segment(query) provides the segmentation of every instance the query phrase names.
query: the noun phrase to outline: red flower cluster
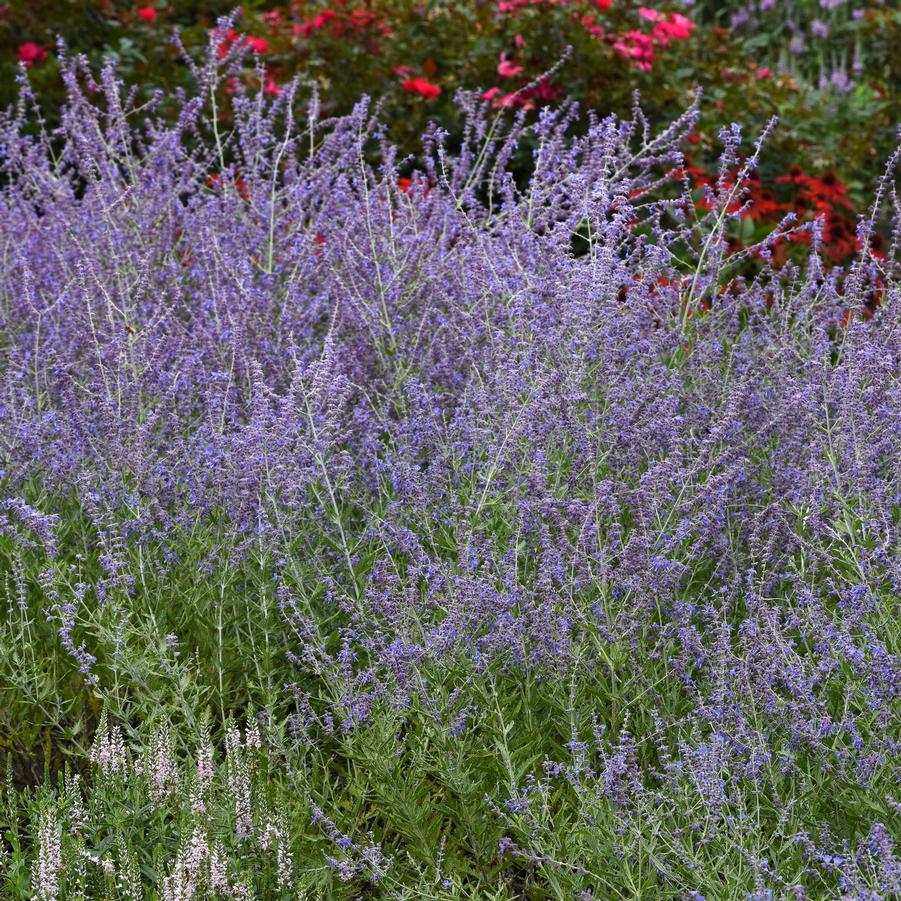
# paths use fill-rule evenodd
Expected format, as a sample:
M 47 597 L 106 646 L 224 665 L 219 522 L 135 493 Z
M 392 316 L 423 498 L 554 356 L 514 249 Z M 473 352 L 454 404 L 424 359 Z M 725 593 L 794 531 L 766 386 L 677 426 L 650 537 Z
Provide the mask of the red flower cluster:
M 313 32 L 321 29 L 337 18 L 337 14 L 333 9 L 327 8 L 311 19 L 305 19 L 303 23 L 294 25 L 293 30 L 295 35 L 302 35 L 309 38 Z
M 222 190 L 228 187 L 233 187 L 238 193 L 241 198 L 246 201 L 251 199 L 251 195 L 250 190 L 243 179 L 240 175 L 236 175 L 231 179 L 223 179 L 222 175 L 218 173 L 214 173 L 208 177 L 207 182 L 208 186 L 213 189 Z
M 664 49 L 675 41 L 687 39 L 695 26 L 693 22 L 679 13 L 663 13 L 642 6 L 638 13 L 646 20 L 655 23 L 650 33 L 634 30 L 615 37 L 613 47 L 627 58 L 640 69 L 647 71 L 651 70 L 658 50 Z
M 137 9 L 136 14 L 142 21 L 149 24 L 155 21 L 157 17 L 157 11 L 154 7 L 146 6 Z
M 220 43 L 218 49 L 218 53 L 220 57 L 225 57 L 234 46 L 245 46 L 253 52 L 259 54 L 264 54 L 269 52 L 271 48 L 267 40 L 263 38 L 240 34 L 233 28 L 229 28 Z M 218 30 L 215 34 L 219 35 Z
M 306 19 L 301 23 L 292 25 L 293 34 L 308 38 L 314 33 L 329 26 L 333 35 L 339 36 L 349 31 L 372 30 L 388 35 L 392 30 L 381 18 L 370 10 L 363 7 L 353 9 L 349 11 L 327 7 L 314 17 Z
M 437 85 L 432 83 L 421 77 L 416 77 L 403 80 L 402 87 L 406 92 L 418 95 L 428 99 L 432 99 L 438 97 L 441 93 L 441 88 Z
M 559 97 L 563 89 L 559 86 L 553 84 L 549 81 L 543 81 L 538 84 L 523 90 L 505 93 L 498 87 L 493 87 L 482 94 L 483 99 L 492 101 L 492 106 L 496 108 L 519 108 L 527 110 L 531 110 L 535 108 L 538 102 L 547 102 Z
M 25 67 L 30 67 L 35 64 L 43 62 L 47 56 L 47 49 L 45 45 L 39 44 L 29 41 L 19 46 L 18 51 L 18 61 L 22 63 Z
M 639 11 L 640 16 L 655 24 L 651 35 L 664 46 L 673 41 L 687 39 L 695 26 L 693 22 L 682 15 L 677 13 L 661 13 L 653 9 L 642 7 Z
M 524 67 L 507 59 L 507 52 L 501 52 L 500 59 L 497 69 L 498 75 L 505 78 L 515 77 L 524 71 Z
M 422 190 L 422 197 L 427 197 L 433 185 L 424 179 L 420 174 L 414 179 L 404 176 L 399 177 L 397 181 L 398 189 L 403 193 L 408 193 L 415 187 Z
M 808 176 L 797 166 L 793 166 L 787 174 L 776 179 L 777 183 L 795 185 L 798 189 L 790 207 L 801 218 L 825 217 L 825 227 L 823 235 L 824 253 L 831 262 L 838 264 L 860 249 L 855 226 L 848 216 L 836 209 L 837 205 L 853 211 L 846 187 L 833 172 L 829 171 L 818 177 Z M 872 248 L 874 256 L 881 256 L 878 238 Z
M 818 177 L 807 175 L 799 166 L 792 166 L 788 173 L 775 179 L 777 185 L 794 186 L 795 190 L 782 201 L 773 190 L 763 186 L 757 173 L 753 171 L 748 177 L 746 199 L 750 201 L 749 209 L 742 215 L 757 224 L 777 225 L 787 213 L 794 212 L 800 221 L 810 221 L 821 215 L 824 220 L 822 254 L 826 261 L 834 265 L 840 264 L 861 248 L 853 221 L 840 209 L 853 210 L 846 186 L 831 170 Z M 688 176 L 696 188 L 713 185 L 713 179 L 702 167 L 688 165 L 672 173 L 678 178 Z M 787 248 L 785 238 L 774 243 L 774 258 L 777 262 L 784 261 Z M 877 258 L 883 257 L 881 236 L 873 235 L 870 242 L 870 251 Z M 796 232 L 786 240 L 795 243 L 808 245 L 811 239 L 809 232 Z M 712 206 L 706 197 L 700 197 L 695 204 L 698 209 L 707 210 Z M 730 189 L 737 174 L 737 169 L 727 175 L 726 190 Z M 737 212 L 744 202 L 736 200 L 729 207 L 728 212 Z M 743 245 L 737 240 L 734 250 L 741 250 Z
M 530 6 L 538 6 L 542 5 L 553 6 L 567 6 L 572 0 L 501 0 L 496 7 L 499 14 L 509 14 Z
M 801 188 L 798 197 L 805 203 L 805 209 L 812 208 L 819 212 L 828 213 L 832 212 L 834 204 L 839 204 L 849 209 L 853 208 L 847 194 L 847 188 L 832 171 L 828 171 L 818 178 L 806 175 L 798 166 L 792 166 L 786 175 L 777 178 L 776 182 L 782 184 L 795 184 Z
M 496 86 L 485 91 L 481 98 L 491 101 L 494 108 L 518 108 L 528 110 L 534 109 L 538 103 L 550 101 L 558 97 L 562 92 L 562 88 L 553 84 L 548 80 L 543 80 L 537 84 L 514 91 L 508 91 Z M 521 75 L 526 71 L 524 66 L 509 59 L 506 52 L 501 52 L 496 72 L 503 78 L 514 78 Z M 517 34 L 514 39 L 515 45 L 520 48 L 526 46 L 522 36 Z

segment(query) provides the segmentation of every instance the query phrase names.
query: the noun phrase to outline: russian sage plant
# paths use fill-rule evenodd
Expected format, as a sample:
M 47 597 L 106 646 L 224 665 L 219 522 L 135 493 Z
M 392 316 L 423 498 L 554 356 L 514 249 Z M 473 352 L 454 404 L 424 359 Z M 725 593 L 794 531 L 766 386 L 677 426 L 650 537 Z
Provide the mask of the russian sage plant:
M 901 893 L 901 865 L 891 834 L 899 826 L 899 592 L 901 588 L 901 290 L 897 276 L 901 226 L 893 160 L 858 231 L 859 257 L 845 269 L 821 267 L 815 222 L 808 264 L 776 266 L 771 250 L 800 229 L 789 218 L 760 245 L 730 254 L 729 227 L 747 215 L 748 182 L 764 146 L 725 129 L 721 173 L 700 200 L 690 192 L 678 146 L 696 123 L 696 105 L 658 135 L 642 119 L 599 118 L 565 105 L 535 123 L 461 94 L 462 143 L 430 128 L 417 159 L 402 158 L 365 97 L 349 117 L 321 122 L 314 99 L 296 121 L 292 89 L 274 98 L 237 91 L 233 118 L 221 119 L 214 100 L 233 60 L 212 52 L 174 122 L 135 102 L 109 65 L 96 78 L 78 56 L 63 67 L 69 97 L 58 130 L 47 134 L 28 89 L 0 119 L 0 278 L 3 620 L 0 629 L 0 718 L 11 765 L 2 818 L 5 893 L 24 898 L 430 897 L 435 898 L 891 898 Z M 510 168 L 527 132 L 535 151 L 525 183 Z M 876 229 L 886 233 L 885 253 L 871 250 Z

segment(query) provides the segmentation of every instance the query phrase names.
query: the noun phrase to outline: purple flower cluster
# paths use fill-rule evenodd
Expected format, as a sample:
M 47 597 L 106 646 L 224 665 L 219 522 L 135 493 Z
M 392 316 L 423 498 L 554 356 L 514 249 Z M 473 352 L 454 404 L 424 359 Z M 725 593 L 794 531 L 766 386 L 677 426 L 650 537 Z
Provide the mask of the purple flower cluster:
M 770 62 L 794 74 L 807 74 L 811 84 L 817 84 L 820 91 L 848 95 L 858 84 L 849 75 L 849 70 L 859 75 L 867 67 L 862 55 L 861 20 L 882 6 L 882 1 L 850 2 L 846 0 L 798 0 L 788 3 L 777 3 L 773 0 L 752 0 L 738 5 L 727 21 L 734 30 L 759 33 L 765 30 L 769 38 Z M 724 4 L 711 4 L 711 12 L 722 12 Z
M 24 529 L 57 553 L 56 521 L 19 498 L 36 483 L 46 510 L 75 500 L 96 528 L 104 573 L 97 598 L 127 605 L 129 547 L 150 547 L 164 562 L 177 560 L 180 537 L 202 524 L 217 524 L 236 560 L 263 548 L 271 555 L 298 685 L 298 730 L 352 731 L 383 709 L 421 704 L 455 736 L 477 717 L 466 680 L 499 673 L 527 673 L 538 680 L 600 680 L 660 716 L 652 725 L 603 709 L 591 742 L 572 741 L 579 766 L 549 763 L 546 778 L 564 777 L 590 808 L 607 803 L 635 818 L 667 797 L 698 817 L 685 846 L 742 831 L 734 799 L 750 784 L 773 805 L 790 803 L 776 788 L 822 772 L 885 795 L 899 764 L 897 596 L 901 590 L 901 295 L 895 262 L 899 229 L 884 261 L 868 254 L 865 238 L 881 214 L 861 226 L 864 251 L 848 271 L 768 266 L 768 250 L 791 223 L 752 250 L 729 256 L 729 229 L 741 216 L 752 159 L 730 180 L 742 141 L 737 128 L 725 133 L 723 174 L 701 212 L 678 179 L 680 142 L 695 124 L 695 108 L 658 136 L 642 120 L 583 118 L 571 106 L 505 125 L 473 97 L 460 98 L 468 126 L 457 149 L 435 128 L 426 133 L 419 170 L 398 157 L 365 100 L 346 120 L 293 122 L 291 90 L 269 102 L 238 92 L 233 122 L 207 134 L 214 68 L 171 126 L 126 96 L 109 67 L 91 92 L 77 58 L 65 70 L 70 92 L 59 133 L 47 137 L 28 123 L 29 96 L 0 119 L 2 190 L 0 433 L 7 499 L 0 522 L 4 536 Z M 93 660 L 71 635 L 71 601 L 53 590 L 62 639 L 85 672 Z M 890 837 L 878 821 L 868 851 L 891 880 L 898 877 Z M 541 790 L 511 788 L 510 814 L 525 814 Z M 509 163 L 531 153 L 532 175 L 519 184 Z M 316 708 L 303 686 L 324 685 Z

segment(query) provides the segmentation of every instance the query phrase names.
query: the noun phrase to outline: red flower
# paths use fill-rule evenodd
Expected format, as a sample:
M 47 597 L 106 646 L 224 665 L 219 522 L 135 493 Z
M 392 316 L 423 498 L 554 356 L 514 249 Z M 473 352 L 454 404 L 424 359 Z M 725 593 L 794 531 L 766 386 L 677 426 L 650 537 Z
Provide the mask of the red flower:
M 363 8 L 358 8 L 351 11 L 351 25 L 360 28 L 365 28 L 375 26 L 378 22 L 378 18 L 375 14 L 368 10 Z
M 264 38 L 259 38 L 251 36 L 243 36 L 238 34 L 235 29 L 229 28 L 223 37 L 220 31 L 215 32 L 221 39 L 218 50 L 218 54 L 220 58 L 225 58 L 233 45 L 245 46 L 254 52 L 260 54 L 269 52 L 270 48 L 268 41 Z
M 18 51 L 18 61 L 29 67 L 37 63 L 43 62 L 46 58 L 47 54 L 47 46 L 28 41 L 19 46 Z
M 423 197 L 427 197 L 431 189 L 432 185 L 425 180 L 421 175 L 417 175 L 415 179 L 403 176 L 398 177 L 397 184 L 399 191 L 403 193 L 408 193 L 415 188 L 421 188 Z
M 224 58 L 228 53 L 232 44 L 237 37 L 237 32 L 231 28 L 223 35 L 220 29 L 213 30 L 216 38 L 221 40 L 218 46 L 218 54 L 220 58 Z
M 485 91 L 482 95 L 482 99 L 489 100 L 494 108 L 518 108 L 526 110 L 533 110 L 536 106 L 536 101 L 552 101 L 562 93 L 562 88 L 545 80 L 531 87 L 505 94 L 500 87 L 493 87 Z
M 136 14 L 142 21 L 149 24 L 155 21 L 158 15 L 156 9 L 150 6 L 147 6 L 137 9 Z
M 656 50 L 665 48 L 675 41 L 687 39 L 695 26 L 692 21 L 678 13 L 663 13 L 651 8 L 641 7 L 638 12 L 642 19 L 655 23 L 649 35 L 636 30 L 619 35 L 613 48 L 630 59 L 637 68 L 646 71 L 650 71 L 654 62 Z
M 499 76 L 504 77 L 515 77 L 524 71 L 524 67 L 516 64 L 506 58 L 506 53 L 502 52 L 500 56 L 500 61 L 497 70 Z
M 430 99 L 438 97 L 441 93 L 440 87 L 420 77 L 405 79 L 402 85 L 403 89 L 409 93 L 414 93 L 426 98 Z
M 268 41 L 264 38 L 260 38 L 251 36 L 246 36 L 245 41 L 246 45 L 255 53 L 262 54 L 269 52 L 270 48 Z
M 556 99 L 563 91 L 562 87 L 554 84 L 547 80 L 544 80 L 522 92 L 524 97 L 546 101 L 550 101 Z
M 886 256 L 884 252 L 884 243 L 881 235 L 877 234 L 871 234 L 869 240 L 869 251 L 874 258 L 880 260 L 885 260 Z M 857 238 L 855 243 L 857 251 L 862 251 L 864 244 L 862 238 Z
M 578 14 L 574 14 L 574 20 L 580 21 L 580 23 L 587 32 L 598 38 L 603 38 L 605 34 L 604 28 L 596 23 L 594 14 L 584 14 L 579 19 Z
M 655 43 L 653 38 L 640 31 L 634 30 L 619 36 L 618 40 L 613 44 L 614 49 L 633 61 L 638 68 L 645 71 L 650 71 L 655 57 Z
M 754 193 L 752 197 L 752 204 L 746 215 L 749 215 L 753 222 L 768 221 L 774 221 L 780 217 L 785 211 L 784 205 L 778 202 L 772 191 L 768 189 L 764 189 Z
M 851 207 L 847 194 L 847 186 L 839 180 L 833 172 L 828 171 L 817 179 L 810 179 L 808 185 L 813 193 L 828 203 L 840 203 L 849 208 Z
M 242 199 L 246 200 L 250 200 L 250 192 L 240 175 L 236 176 L 232 182 L 225 182 L 220 174 L 214 173 L 208 177 L 207 183 L 211 188 L 222 189 L 232 184 Z
M 672 40 L 684 40 L 688 38 L 695 25 L 692 21 L 678 13 L 669 13 L 664 21 L 658 21 L 653 30 L 652 35 L 656 40 L 664 46 Z
M 314 30 L 322 28 L 329 22 L 336 18 L 336 11 L 327 8 L 321 13 L 316 16 L 311 22 L 311 26 Z

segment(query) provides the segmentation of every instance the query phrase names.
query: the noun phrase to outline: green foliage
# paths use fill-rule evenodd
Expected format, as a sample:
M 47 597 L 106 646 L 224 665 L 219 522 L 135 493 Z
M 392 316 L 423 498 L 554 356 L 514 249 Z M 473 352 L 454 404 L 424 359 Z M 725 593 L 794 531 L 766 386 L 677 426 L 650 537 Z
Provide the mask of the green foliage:
M 61 649 L 58 625 L 40 615 L 55 591 L 76 595 L 79 580 L 101 581 L 100 537 L 74 506 L 60 525 L 66 553 L 55 559 L 0 538 L 6 586 L 0 642 L 3 729 L 10 767 L 0 813 L 5 897 L 115 898 L 254 897 L 496 899 L 590 898 L 679 898 L 687 888 L 709 897 L 739 898 L 754 890 L 759 873 L 754 862 L 765 857 L 786 884 L 809 885 L 803 847 L 788 838 L 828 824 L 834 836 L 854 841 L 875 817 L 891 823 L 894 810 L 874 800 L 892 793 L 891 767 L 885 766 L 866 790 L 814 764 L 781 773 L 779 759 L 790 749 L 771 746 L 766 778 L 729 784 L 725 811 L 711 817 L 692 777 L 667 769 L 666 760 L 702 753 L 711 739 L 687 724 L 683 734 L 659 732 L 659 717 L 676 722 L 691 710 L 692 694 L 670 669 L 664 653 L 635 660 L 627 643 L 585 634 L 582 653 L 602 661 L 564 681 L 523 672 L 473 669 L 471 661 L 420 672 L 428 691 L 406 710 L 381 702 L 366 725 L 345 731 L 337 725 L 348 713 L 331 674 L 308 667 L 301 683 L 289 662 L 269 560 L 252 552 L 237 563 L 213 530 L 183 536 L 169 562 L 139 547 L 126 552 L 134 585 L 101 601 L 87 592 L 78 600 L 72 637 L 98 659 L 87 678 Z M 592 786 L 632 757 L 660 776 L 629 815 Z M 294 591 L 307 598 L 325 631 L 331 614 L 315 602 L 318 573 L 295 559 L 288 578 Z M 860 537 L 851 517 L 847 542 L 835 541 L 835 567 L 854 566 L 853 542 Z M 492 529 L 507 535 L 513 514 L 499 497 L 492 499 Z M 39 894 L 43 860 L 57 875 L 59 895 Z M 602 602 L 615 618 L 616 598 L 601 585 L 584 603 Z M 703 597 L 707 579 L 698 571 L 686 587 L 686 599 Z M 887 644 L 898 649 L 898 629 L 887 625 Z M 451 722 L 458 711 L 472 711 L 459 730 Z M 860 877 L 879 889 L 876 870 Z M 199 895 L 179 894 L 193 879 Z M 820 897 L 831 897 L 836 886 L 824 883 Z M 243 732 L 233 722 L 252 713 Z M 647 645 L 659 623 L 647 622 Z

